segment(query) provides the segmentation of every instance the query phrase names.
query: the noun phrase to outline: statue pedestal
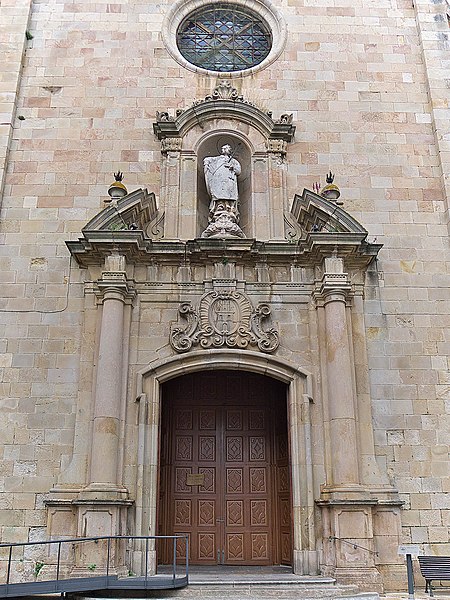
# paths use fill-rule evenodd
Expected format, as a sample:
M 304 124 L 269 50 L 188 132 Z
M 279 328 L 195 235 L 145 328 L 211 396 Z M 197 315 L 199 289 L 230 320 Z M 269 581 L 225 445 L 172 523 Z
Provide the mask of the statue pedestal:
M 218 200 L 214 202 L 214 207 L 213 212 L 210 216 L 210 223 L 201 236 L 203 238 L 244 238 L 245 236 L 238 224 L 239 222 L 239 215 L 236 204 L 236 201 L 230 200 Z

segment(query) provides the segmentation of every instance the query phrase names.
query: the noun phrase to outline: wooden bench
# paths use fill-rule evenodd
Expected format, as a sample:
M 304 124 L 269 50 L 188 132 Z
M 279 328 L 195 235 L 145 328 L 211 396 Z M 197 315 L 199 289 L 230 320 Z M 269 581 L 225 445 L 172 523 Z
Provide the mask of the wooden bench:
M 433 591 L 431 582 L 434 580 L 450 580 L 450 556 L 418 556 L 421 574 L 425 578 L 426 582 L 425 592 L 429 591 L 430 596 L 433 596 Z

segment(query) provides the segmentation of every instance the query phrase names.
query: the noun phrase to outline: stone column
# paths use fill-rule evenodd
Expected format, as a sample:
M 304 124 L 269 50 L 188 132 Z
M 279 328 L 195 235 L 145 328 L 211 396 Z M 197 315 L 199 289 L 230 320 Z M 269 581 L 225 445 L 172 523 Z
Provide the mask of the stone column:
M 179 188 L 182 192 L 179 199 L 179 215 L 182 215 L 182 222 L 176 237 L 190 240 L 200 236 L 197 226 L 197 214 L 199 209 L 197 197 L 198 193 L 197 180 L 197 162 L 195 153 L 191 151 L 183 151 L 180 156 L 181 157 L 180 172 L 180 183 Z
M 105 270 L 97 284 L 97 291 L 102 307 L 94 402 L 92 438 L 89 483 L 88 489 L 111 493 L 120 497 L 126 496 L 126 491 L 122 484 L 122 477 L 118 470 L 120 446 L 120 424 L 122 404 L 123 377 L 124 315 L 125 302 L 130 302 L 133 296 L 125 276 L 125 257 L 121 255 L 110 255 L 105 262 Z
M 381 591 L 381 577 L 375 566 L 374 559 L 375 555 L 373 543 L 373 517 L 372 510 L 377 501 L 371 498 L 370 492 L 361 484 L 359 435 L 357 424 L 357 403 L 351 333 L 347 305 L 351 288 L 348 276 L 344 271 L 343 258 L 329 257 L 324 259 L 324 274 L 316 295 L 317 304 L 321 310 L 324 351 L 322 355 L 326 363 L 322 371 L 324 376 L 324 418 L 328 423 L 328 450 L 327 481 L 321 487 L 321 497 L 318 503 L 323 508 L 323 573 L 335 576 L 343 583 L 356 580 L 363 589 Z
M 98 353 L 96 371 L 96 379 L 93 397 L 93 407 L 88 484 L 73 503 L 77 508 L 77 536 L 82 537 L 123 535 L 126 530 L 127 510 L 132 503 L 128 498 L 128 492 L 123 484 L 121 468 L 121 454 L 123 446 L 121 420 L 123 413 L 124 391 L 124 376 L 127 366 L 123 360 L 126 337 L 124 312 L 126 304 L 130 304 L 134 296 L 134 291 L 127 280 L 125 270 L 125 256 L 113 254 L 106 258 L 102 276 L 96 283 L 95 292 L 102 307 L 98 335 Z M 123 541 L 117 541 L 112 543 L 108 552 L 107 542 L 100 542 L 93 548 L 82 544 L 76 547 L 75 558 L 75 571 L 80 574 L 85 574 L 87 563 L 96 562 L 100 573 L 106 569 L 107 556 L 109 555 L 109 566 L 112 573 L 125 571 L 125 550 Z
M 332 479 L 331 483 L 332 487 L 353 484 L 357 484 L 359 480 L 359 472 L 357 455 L 355 414 L 354 410 L 352 372 L 349 352 L 345 304 L 347 299 L 344 289 L 332 289 L 325 294 L 324 303 L 327 338 L 326 342 L 327 364 L 327 379 L 331 453 L 332 459 Z
M 268 165 L 269 159 L 267 153 L 257 152 L 252 157 L 252 183 L 251 206 L 250 236 L 262 240 L 269 240 L 271 237 L 271 221 L 269 187 L 269 169 Z M 243 223 L 243 226 L 247 224 Z
M 285 158 L 287 147 L 287 142 L 283 140 L 273 139 L 267 140 L 267 149 L 269 157 L 268 165 L 269 173 L 269 184 L 270 206 L 269 210 L 270 218 L 270 239 L 275 240 L 285 240 L 284 213 L 289 210 L 287 198 L 286 163 Z
M 162 141 L 161 151 L 163 155 L 162 170 L 161 204 L 164 208 L 165 215 L 164 220 L 164 238 L 174 240 L 180 237 L 179 225 L 180 209 L 180 166 L 181 148 L 182 142 L 181 138 L 167 138 Z
M 347 298 L 350 288 L 347 276 L 343 271 L 342 258 L 325 258 L 325 271 L 320 288 L 320 298 L 324 311 L 325 327 L 326 385 L 330 440 L 331 480 L 327 482 L 327 489 L 333 490 L 334 494 L 342 492 L 347 498 L 349 493 L 360 492 L 355 398 L 354 397 L 354 376 L 349 343 L 349 335 L 346 310 Z

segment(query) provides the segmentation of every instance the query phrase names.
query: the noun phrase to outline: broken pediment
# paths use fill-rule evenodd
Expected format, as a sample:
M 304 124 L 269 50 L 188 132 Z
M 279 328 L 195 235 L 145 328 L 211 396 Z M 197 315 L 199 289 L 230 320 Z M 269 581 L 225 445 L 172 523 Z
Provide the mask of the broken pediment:
M 320 233 L 325 234 L 329 233 L 356 234 L 363 234 L 365 239 L 368 233 L 364 227 L 337 203 L 327 199 L 309 190 L 305 189 L 301 195 L 295 194 L 290 213 L 286 216 L 285 223 L 286 238 L 294 242 L 306 237 L 308 233 Z
M 156 205 L 155 193 L 150 193 L 144 189 L 138 189 L 126 195 L 119 199 L 114 199 L 100 212 L 83 227 L 82 232 L 109 231 L 124 231 L 141 230 L 145 232 L 146 237 L 153 239 L 160 239 L 163 234 L 163 225 L 164 215 L 159 212 Z

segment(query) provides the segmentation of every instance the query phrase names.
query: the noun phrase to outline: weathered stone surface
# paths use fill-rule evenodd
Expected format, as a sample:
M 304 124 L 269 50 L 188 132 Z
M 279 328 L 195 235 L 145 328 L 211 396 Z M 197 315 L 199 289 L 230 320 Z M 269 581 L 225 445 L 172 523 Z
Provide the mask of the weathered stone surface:
M 139 495 L 157 498 L 147 478 L 157 477 L 157 461 L 142 466 L 149 444 L 140 446 L 139 430 L 144 428 L 156 449 L 159 404 L 151 398 L 144 417 L 135 401 L 141 375 L 151 365 L 173 364 L 173 375 L 193 366 L 182 356 L 176 368 L 169 338 L 181 302 L 198 303 L 218 279 L 245 290 L 254 305 L 269 304 L 280 342 L 266 368 L 275 376 L 283 374 L 282 361 L 309 374 L 308 402 L 295 405 L 291 434 L 301 441 L 311 438 L 310 454 L 291 457 L 301 473 L 311 472 L 311 490 L 299 479 L 299 498 L 318 526 L 308 542 L 322 544 L 322 523 L 313 501 L 321 497 L 321 487 L 335 477 L 362 481 L 369 496 L 382 500 L 392 485 L 406 504 L 401 517 L 403 541 L 418 543 L 426 553 L 449 554 L 450 311 L 448 234 L 450 190 L 448 27 L 446 2 L 343 0 L 322 7 L 300 0 L 278 3 L 271 18 L 287 29 L 286 42 L 279 59 L 252 74 L 222 79 L 190 70 L 167 51 L 163 40 L 172 34 L 165 19 L 174 2 L 120 3 L 33 3 L 28 0 L 3 0 L 0 7 L 2 66 L 0 77 L 0 441 L 0 539 L 23 542 L 52 520 L 43 500 L 53 488 L 70 501 L 89 483 L 96 384 L 102 362 L 95 428 L 96 446 L 118 457 L 104 472 L 101 452 L 93 470 L 139 503 Z M 312 294 L 323 273 L 314 236 L 305 255 L 298 242 L 319 217 L 331 256 L 344 214 L 336 204 L 325 215 L 318 199 L 309 212 L 298 206 L 298 228 L 290 215 L 294 198 L 320 181 L 331 167 L 335 173 L 346 213 L 383 246 L 364 279 L 353 263 L 355 256 L 342 250 L 351 288 L 342 311 L 348 322 L 337 343 L 328 335 Z M 183 242 L 199 237 L 208 224 L 195 192 L 200 178 L 195 152 L 200 147 L 217 152 L 215 131 L 242 141 L 242 167 L 254 179 L 240 182 L 244 200 L 240 222 L 252 260 Z M 112 318 L 102 346 L 107 355 L 98 357 L 103 308 L 95 284 L 108 269 L 96 259 L 124 223 L 148 219 L 147 244 L 128 230 L 126 280 L 136 287 L 136 297 L 123 307 L 123 328 L 117 337 Z M 120 215 L 112 205 L 106 218 L 110 239 L 90 239 L 93 250 L 82 269 L 70 257 L 64 242 L 80 238 L 82 229 L 102 209 L 113 170 L 123 170 L 128 188 L 138 195 Z M 386 582 L 396 586 L 394 516 L 373 509 L 374 541 L 391 547 L 376 560 Z M 151 253 L 164 236 L 181 247 L 158 262 Z M 270 262 L 263 244 L 284 243 L 285 234 L 291 243 Z M 223 358 L 207 354 L 194 368 L 224 367 Z M 236 355 L 233 368 L 263 369 L 255 357 L 246 362 Z M 74 508 L 67 533 L 82 533 L 82 524 Z M 148 133 L 156 120 L 160 129 L 162 142 Z M 343 458 L 331 477 L 330 455 Z M 120 350 L 107 346 L 111 338 L 122 340 Z M 358 458 L 344 455 L 353 445 L 359 450 Z M 327 355 L 339 356 L 327 372 Z M 111 409 L 108 385 L 114 389 L 115 406 Z M 122 509 L 117 509 L 114 522 L 123 523 Z M 339 406 L 329 400 L 338 388 Z M 346 529 L 364 529 L 359 521 Z M 237 105 L 225 115 L 228 101 Z M 328 447 L 330 430 L 336 442 Z

